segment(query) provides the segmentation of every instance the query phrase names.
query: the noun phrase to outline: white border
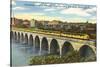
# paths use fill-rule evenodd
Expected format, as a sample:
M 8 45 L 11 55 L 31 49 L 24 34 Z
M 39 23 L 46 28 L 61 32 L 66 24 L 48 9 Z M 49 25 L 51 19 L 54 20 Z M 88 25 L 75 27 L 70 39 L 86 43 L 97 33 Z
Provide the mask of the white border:
M 10 35 L 9 37 L 10 33 L 10 0 L 1 0 L 0 5 L 0 67 L 9 67 L 10 59 Z M 88 67 L 92 66 L 90 67 L 98 67 L 100 62 L 100 33 L 99 35 L 100 31 L 99 27 L 100 29 L 99 25 L 100 27 L 100 21 L 99 23 L 100 19 L 100 4 L 99 6 L 100 0 L 29 0 L 31 1 L 46 2 L 61 3 L 66 3 L 70 4 L 68 3 L 81 4 L 86 4 L 93 5 L 97 5 L 97 29 L 98 27 L 97 31 L 97 35 L 98 33 L 97 38 L 97 47 L 98 45 L 97 52 L 97 57 L 98 59 L 97 60 L 99 61 L 95 62 L 81 63 L 76 63 L 64 64 L 60 64 L 46 65 L 35 65 L 38 67 L 45 67 L 43 66 L 48 67 L 61 67 L 65 66 L 70 67 L 77 67 L 75 66 L 80 67 L 81 66 L 82 67 L 86 67 L 84 66 Z

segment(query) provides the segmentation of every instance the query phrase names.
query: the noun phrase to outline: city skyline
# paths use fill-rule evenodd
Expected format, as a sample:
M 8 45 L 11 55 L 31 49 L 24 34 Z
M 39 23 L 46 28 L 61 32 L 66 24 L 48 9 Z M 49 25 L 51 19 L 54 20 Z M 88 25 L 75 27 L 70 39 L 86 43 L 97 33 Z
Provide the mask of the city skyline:
M 26 2 L 27 1 L 15 0 L 17 1 L 13 0 L 12 2 L 12 6 L 11 10 L 12 8 L 12 12 L 14 15 L 14 17 L 21 19 L 26 19 L 30 20 L 34 18 L 34 19 L 39 20 L 49 20 L 47 21 L 58 20 L 62 21 L 66 22 L 64 21 L 73 22 L 84 22 L 89 21 L 91 23 L 96 23 L 96 6 L 94 5 L 86 5 L 70 4 L 57 4 L 56 7 L 50 6 L 52 3 L 46 3 L 46 6 L 38 6 L 41 5 L 41 2 L 28 1 Z M 68 6 L 72 6 L 73 7 L 68 7 Z M 76 7 L 77 6 L 79 7 Z

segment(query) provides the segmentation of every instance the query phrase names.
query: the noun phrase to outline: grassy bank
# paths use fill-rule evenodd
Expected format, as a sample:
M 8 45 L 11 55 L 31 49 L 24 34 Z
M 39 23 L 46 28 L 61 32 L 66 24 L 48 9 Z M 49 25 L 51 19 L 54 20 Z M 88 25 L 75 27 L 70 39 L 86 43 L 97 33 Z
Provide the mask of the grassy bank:
M 58 55 L 52 55 L 38 56 L 32 57 L 30 60 L 29 65 L 34 65 L 47 64 L 53 64 L 66 63 L 70 63 L 83 62 L 96 61 L 96 57 L 81 57 L 77 51 L 72 51 L 74 52 L 70 52 L 61 57 Z

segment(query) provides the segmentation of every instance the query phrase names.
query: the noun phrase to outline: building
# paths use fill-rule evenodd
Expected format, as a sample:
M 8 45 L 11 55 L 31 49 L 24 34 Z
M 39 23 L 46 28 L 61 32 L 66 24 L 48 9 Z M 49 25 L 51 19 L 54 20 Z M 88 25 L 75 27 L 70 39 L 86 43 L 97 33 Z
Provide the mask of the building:
M 11 19 L 11 26 L 15 26 L 22 25 L 23 21 L 22 19 L 12 18 Z
M 30 21 L 28 20 L 24 20 L 23 22 L 23 26 L 29 28 L 30 26 Z
M 35 25 L 37 21 L 38 20 L 32 19 L 30 23 L 30 27 L 35 27 Z

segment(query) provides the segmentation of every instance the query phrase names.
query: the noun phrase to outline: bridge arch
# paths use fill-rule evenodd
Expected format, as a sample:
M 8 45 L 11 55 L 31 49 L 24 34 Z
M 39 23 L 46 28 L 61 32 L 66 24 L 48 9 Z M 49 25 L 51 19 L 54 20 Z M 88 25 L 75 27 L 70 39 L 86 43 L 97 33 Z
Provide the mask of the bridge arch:
M 22 44 L 24 41 L 24 34 L 22 32 L 20 37 L 21 39 Z
M 20 42 L 20 32 L 18 32 L 18 36 L 17 41 Z
M 50 54 L 60 54 L 60 48 L 57 40 L 56 39 L 52 39 L 51 43 L 50 44 Z
M 95 53 L 91 47 L 87 45 L 83 45 L 79 50 L 80 56 L 85 57 L 87 57 L 95 55 Z
M 67 54 L 69 52 L 73 51 L 74 49 L 71 43 L 67 41 L 65 41 L 62 47 L 62 55 Z
M 30 34 L 29 39 L 29 45 L 31 46 L 35 45 L 33 43 L 33 38 L 32 34 Z
M 38 51 L 40 50 L 40 41 L 39 36 L 36 36 L 35 39 L 35 50 Z
M 28 44 L 28 35 L 26 33 L 25 36 L 24 40 L 25 44 Z
M 46 37 L 43 37 L 41 43 L 41 49 L 43 52 L 48 53 L 48 48 L 49 50 L 48 45 L 48 41 Z
M 15 32 L 14 35 L 14 39 L 16 42 L 18 37 L 17 36 L 17 32 Z
M 12 41 L 14 34 L 13 36 L 13 31 L 10 31 L 10 38 Z

